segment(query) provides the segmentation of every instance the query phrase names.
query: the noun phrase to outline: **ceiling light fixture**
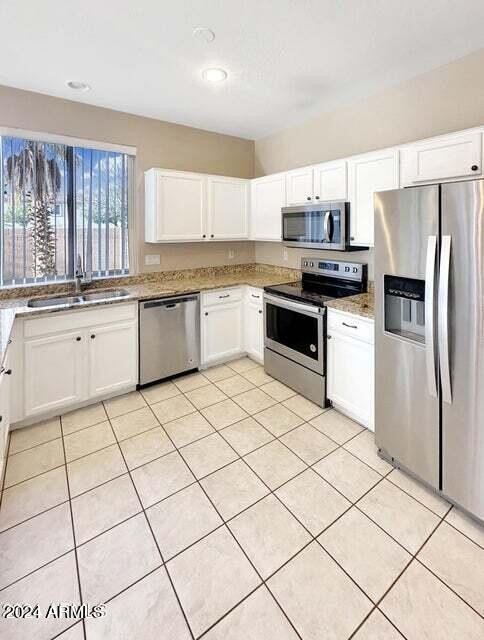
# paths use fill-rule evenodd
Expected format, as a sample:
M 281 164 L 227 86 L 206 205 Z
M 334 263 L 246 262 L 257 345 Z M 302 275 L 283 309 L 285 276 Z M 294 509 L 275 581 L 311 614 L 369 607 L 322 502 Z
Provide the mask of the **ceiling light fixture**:
M 78 81 L 67 81 L 66 84 L 68 88 L 78 91 L 82 92 L 86 92 L 90 90 L 91 88 L 88 84 Z
M 218 68 L 211 68 L 205 69 L 202 73 L 202 78 L 207 81 L 213 83 L 217 83 L 223 81 L 227 78 L 227 73 L 224 69 Z
M 200 41 L 207 43 L 211 43 L 215 38 L 215 33 L 210 29 L 206 27 L 196 27 L 192 32 L 193 37 Z

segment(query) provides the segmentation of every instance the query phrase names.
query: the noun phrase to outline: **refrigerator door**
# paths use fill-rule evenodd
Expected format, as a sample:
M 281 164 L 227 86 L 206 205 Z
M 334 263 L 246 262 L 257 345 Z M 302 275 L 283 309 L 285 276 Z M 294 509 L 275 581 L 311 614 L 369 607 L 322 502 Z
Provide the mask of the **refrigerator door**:
M 442 185 L 442 248 L 439 290 L 439 342 L 441 363 L 442 393 L 442 451 L 443 493 L 480 519 L 484 521 L 484 180 Z
M 408 189 L 380 192 L 375 195 L 375 307 L 377 311 L 375 321 L 375 441 L 382 452 L 435 488 L 439 488 L 439 406 L 437 377 L 436 318 L 436 283 L 438 263 L 439 203 L 439 186 L 432 185 Z

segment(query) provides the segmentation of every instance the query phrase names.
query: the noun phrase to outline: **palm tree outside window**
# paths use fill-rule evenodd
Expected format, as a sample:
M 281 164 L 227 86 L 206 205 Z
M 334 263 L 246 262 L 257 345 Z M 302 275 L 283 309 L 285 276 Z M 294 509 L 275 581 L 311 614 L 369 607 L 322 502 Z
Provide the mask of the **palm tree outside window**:
M 8 136 L 0 137 L 0 286 L 72 280 L 78 253 L 82 256 L 84 268 L 95 277 L 129 274 L 128 221 L 133 157 L 123 153 L 41 142 Z

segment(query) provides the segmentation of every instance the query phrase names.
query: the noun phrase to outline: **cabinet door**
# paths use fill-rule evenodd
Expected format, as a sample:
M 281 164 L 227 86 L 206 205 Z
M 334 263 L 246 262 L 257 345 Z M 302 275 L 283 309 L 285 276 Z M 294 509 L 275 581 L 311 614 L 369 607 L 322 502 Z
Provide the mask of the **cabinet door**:
M 10 419 L 10 376 L 3 371 L 0 375 L 0 480 L 3 476 L 4 465 L 6 459 L 8 438 Z M 8 370 L 9 365 L 7 361 L 4 364 L 4 370 Z
M 208 180 L 208 230 L 207 237 L 214 240 L 239 239 L 248 239 L 248 180 L 211 176 Z
M 351 228 L 350 233 L 352 245 L 373 246 L 374 242 L 374 192 L 398 188 L 399 184 L 398 159 L 398 150 L 391 150 L 384 153 L 376 153 L 349 160 L 348 164 L 349 170 L 349 188 L 351 207 Z
M 282 234 L 281 219 L 281 208 L 286 206 L 286 183 L 284 174 L 277 174 L 269 177 L 253 180 L 251 183 L 251 239 L 258 240 L 268 240 L 281 241 Z
M 347 200 L 347 168 L 346 161 L 340 161 L 321 164 L 314 167 L 314 196 L 315 200 L 330 201 Z
M 478 132 L 472 132 L 438 138 L 419 143 L 401 150 L 402 186 L 469 177 L 482 177 L 482 134 Z
M 111 393 L 121 389 L 137 385 L 137 322 L 129 322 L 124 324 L 95 327 L 87 332 L 86 337 L 88 345 L 89 379 L 89 396 L 94 397 Z
M 202 240 L 206 235 L 206 177 L 199 174 L 184 172 L 167 172 L 159 170 L 152 170 L 147 172 L 145 180 L 146 188 L 146 242 L 170 242 Z
M 69 405 L 82 401 L 85 397 L 84 371 L 86 335 L 82 332 L 68 332 L 52 336 L 30 339 L 25 342 L 24 357 L 24 377 L 25 417 L 64 408 Z
M 313 198 L 313 167 L 306 167 L 291 171 L 286 174 L 287 206 L 289 206 L 312 202 Z
M 244 323 L 245 329 L 245 351 L 254 358 L 261 362 L 263 361 L 264 334 L 262 290 L 253 289 L 249 289 L 247 293 L 245 309 Z
M 374 420 L 374 364 L 373 345 L 333 332 L 328 336 L 327 351 L 327 393 L 329 398 L 334 404 L 351 418 L 372 429 Z
M 221 304 L 202 309 L 202 363 L 207 364 L 213 362 L 225 360 L 243 351 L 242 320 L 242 301 L 233 303 Z

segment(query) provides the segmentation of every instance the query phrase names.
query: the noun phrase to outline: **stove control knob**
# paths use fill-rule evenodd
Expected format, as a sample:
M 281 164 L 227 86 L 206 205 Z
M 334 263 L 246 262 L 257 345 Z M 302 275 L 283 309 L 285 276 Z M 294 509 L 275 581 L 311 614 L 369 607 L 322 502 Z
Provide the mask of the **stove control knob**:
M 316 346 L 314 344 L 310 344 L 310 351 L 313 353 L 315 353 L 317 350 Z
M 310 267 L 314 267 L 314 263 L 312 261 L 310 264 Z
M 358 269 L 355 267 L 353 267 L 353 273 L 357 273 Z
M 345 272 L 350 272 L 350 267 L 345 266 L 347 267 L 345 267 Z

